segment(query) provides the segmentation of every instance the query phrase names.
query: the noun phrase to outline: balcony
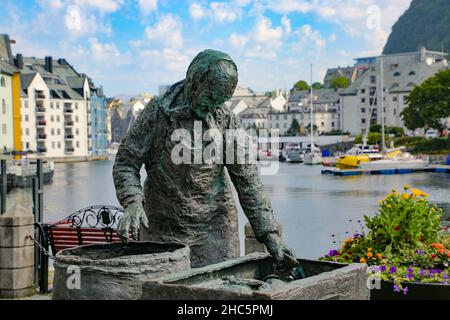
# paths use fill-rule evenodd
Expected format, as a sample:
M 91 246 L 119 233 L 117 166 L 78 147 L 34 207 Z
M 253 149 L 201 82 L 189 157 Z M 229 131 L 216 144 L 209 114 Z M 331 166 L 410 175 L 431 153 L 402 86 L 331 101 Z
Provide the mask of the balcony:
M 38 100 L 42 100 L 46 98 L 44 93 L 41 91 L 36 91 L 35 94 L 35 99 Z
M 38 133 L 37 138 L 39 140 L 45 140 L 47 138 L 47 134 L 43 133 Z
M 37 107 L 36 109 L 36 113 L 45 113 L 46 111 L 47 110 L 43 107 Z
M 73 109 L 70 107 L 71 108 L 65 107 L 64 109 L 64 113 L 68 113 L 69 114 L 73 113 Z
M 37 149 L 37 153 L 45 153 L 47 152 L 47 148 L 44 146 L 38 146 Z
M 39 127 L 44 126 L 46 126 L 47 123 L 46 120 L 38 120 L 37 123 L 38 128 Z
M 73 126 L 74 125 L 74 121 L 70 120 L 66 120 L 65 122 L 65 126 Z
M 74 135 L 72 134 L 65 134 L 65 138 L 66 140 L 70 140 L 74 139 Z
M 88 134 L 88 139 L 92 139 L 92 134 Z
M 66 147 L 65 149 L 65 153 L 73 153 L 75 151 L 73 147 Z

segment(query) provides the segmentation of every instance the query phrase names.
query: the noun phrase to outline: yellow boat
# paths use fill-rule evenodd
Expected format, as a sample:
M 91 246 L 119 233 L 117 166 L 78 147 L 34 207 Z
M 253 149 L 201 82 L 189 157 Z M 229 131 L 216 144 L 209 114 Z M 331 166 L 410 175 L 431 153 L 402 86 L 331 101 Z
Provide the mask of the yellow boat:
M 375 148 L 371 146 L 366 146 L 364 147 L 355 147 L 351 149 L 344 155 L 339 157 L 336 161 L 336 167 L 339 169 L 356 169 L 360 168 L 360 163 L 369 162 L 382 159 L 383 157 L 381 153 Z

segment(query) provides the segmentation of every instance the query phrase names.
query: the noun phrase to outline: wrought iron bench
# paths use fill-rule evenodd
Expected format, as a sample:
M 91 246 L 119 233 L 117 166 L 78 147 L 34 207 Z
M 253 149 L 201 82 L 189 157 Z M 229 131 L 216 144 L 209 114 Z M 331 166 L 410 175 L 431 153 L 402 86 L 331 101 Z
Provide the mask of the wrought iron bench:
M 60 221 L 52 223 L 45 223 L 41 225 L 42 231 L 46 239 L 47 245 L 50 247 L 54 256 L 61 250 L 89 244 L 108 243 L 121 241 L 116 231 L 118 222 L 123 214 L 123 209 L 118 207 L 101 205 L 97 205 L 81 209 Z

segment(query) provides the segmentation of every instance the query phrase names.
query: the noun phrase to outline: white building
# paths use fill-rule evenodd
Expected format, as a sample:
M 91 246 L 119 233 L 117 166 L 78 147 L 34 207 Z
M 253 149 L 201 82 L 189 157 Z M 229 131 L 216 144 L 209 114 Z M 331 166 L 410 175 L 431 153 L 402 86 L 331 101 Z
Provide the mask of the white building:
M 23 149 L 36 151 L 38 156 L 51 157 L 85 157 L 90 155 L 92 151 L 92 123 L 90 103 L 90 90 L 87 77 L 80 75 L 63 59 L 54 62 L 50 56 L 44 59 L 30 58 L 22 58 L 19 54 L 16 59 L 16 64 L 21 70 L 21 104 Z
M 310 92 L 307 90 L 299 91 L 295 90 L 291 92 L 287 105 L 287 109 L 281 112 L 273 110 L 269 114 L 269 129 L 280 129 L 280 135 L 286 135 L 294 119 L 298 121 L 301 132 L 306 134 L 311 122 L 311 111 L 310 107 L 311 103 Z M 319 134 L 327 133 L 341 129 L 340 116 L 340 101 L 339 96 L 340 90 L 334 89 L 322 89 L 313 91 L 313 124 Z
M 349 131 L 353 136 L 362 133 L 372 124 L 381 124 L 381 61 L 383 61 L 384 77 L 383 93 L 384 97 L 384 118 L 386 126 L 404 127 L 400 114 L 407 105 L 406 98 L 414 87 L 420 84 L 440 71 L 448 69 L 447 54 L 440 52 L 432 52 L 423 48 L 419 51 L 408 53 L 386 55 L 382 57 L 357 58 L 356 68 L 362 72 L 361 76 L 348 88 L 341 93 L 342 119 L 344 131 Z
M 7 151 L 14 150 L 14 140 L 13 117 L 13 102 L 12 77 L 16 71 L 15 72 L 15 68 L 5 61 L 0 60 L 0 149 L 0 155 L 6 149 Z

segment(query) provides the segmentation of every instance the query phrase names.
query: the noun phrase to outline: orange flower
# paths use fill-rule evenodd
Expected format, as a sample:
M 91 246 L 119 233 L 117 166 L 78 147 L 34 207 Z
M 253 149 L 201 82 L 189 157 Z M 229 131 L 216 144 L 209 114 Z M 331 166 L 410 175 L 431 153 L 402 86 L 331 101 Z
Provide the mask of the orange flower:
M 444 249 L 440 249 L 439 248 L 438 253 L 443 254 L 445 253 L 445 250 Z
M 358 261 L 361 263 L 365 263 L 368 261 L 364 258 L 362 258 Z
M 373 253 L 372 252 L 368 252 L 367 254 L 368 258 L 372 258 L 373 257 Z
M 412 197 L 410 196 L 412 195 L 408 194 L 404 193 L 406 194 L 402 194 L 402 199 L 408 199 Z
M 447 257 L 450 258 L 450 251 L 447 252 Z
M 428 197 L 428 194 L 423 191 L 419 189 L 413 189 L 415 188 L 411 189 L 411 193 L 415 196 L 420 197 Z
M 436 249 L 444 249 L 444 246 L 442 244 L 438 243 L 434 244 L 432 244 L 432 247 Z
M 377 255 L 376 253 L 377 258 L 381 261 L 383 257 L 382 254 L 378 253 Z
M 349 238 L 345 240 L 345 243 L 350 243 L 353 241 L 351 240 L 353 239 Z

